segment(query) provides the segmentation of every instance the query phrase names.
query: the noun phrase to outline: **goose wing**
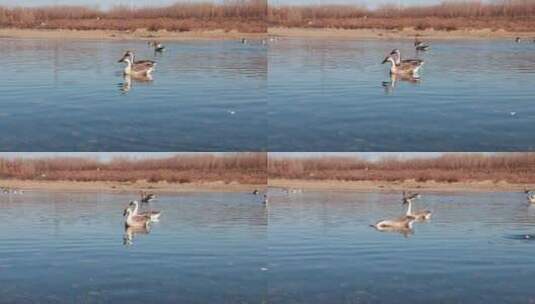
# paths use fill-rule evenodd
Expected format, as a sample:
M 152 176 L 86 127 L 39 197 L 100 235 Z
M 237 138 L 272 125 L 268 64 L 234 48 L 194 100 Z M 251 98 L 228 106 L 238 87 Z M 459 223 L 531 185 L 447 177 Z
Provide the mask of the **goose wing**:
M 153 61 L 149 60 L 144 60 L 142 61 L 138 61 L 133 64 L 132 69 L 135 72 L 140 72 L 149 70 L 153 68 L 157 64 Z

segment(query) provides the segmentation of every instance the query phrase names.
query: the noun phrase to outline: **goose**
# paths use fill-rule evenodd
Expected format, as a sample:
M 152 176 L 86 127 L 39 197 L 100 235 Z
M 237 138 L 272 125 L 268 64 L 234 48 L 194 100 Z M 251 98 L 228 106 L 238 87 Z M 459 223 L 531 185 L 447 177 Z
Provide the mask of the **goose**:
M 126 216 L 125 225 L 127 227 L 142 227 L 149 228 L 150 224 L 150 216 L 136 215 L 133 214 L 133 210 L 129 207 L 124 210 L 123 216 Z
M 159 42 L 153 41 L 148 42 L 149 46 L 153 47 L 155 52 L 163 52 L 165 50 L 165 46 L 164 46 Z
M 263 197 L 263 204 L 267 206 L 268 204 L 268 196 L 265 194 Z
M 412 233 L 413 225 L 415 219 L 411 217 L 403 216 L 396 219 L 382 220 L 379 221 L 375 224 L 369 225 L 379 231 L 394 232 L 399 232 L 405 234 Z
M 529 194 L 528 192 L 527 198 L 530 203 L 535 204 L 535 193 L 530 192 Z
M 518 43 L 522 40 L 521 39 L 520 37 L 516 37 L 515 40 L 516 43 Z
M 258 195 L 259 194 L 259 190 L 257 189 L 256 189 L 251 193 L 254 195 Z
M 156 199 L 156 195 L 153 193 L 147 193 L 146 195 L 144 191 L 141 191 L 140 193 L 141 199 L 141 203 L 148 203 Z
M 427 210 L 412 212 L 412 201 L 420 197 L 421 196 L 417 193 L 411 194 L 413 193 L 408 193 L 404 191 L 403 193 L 403 197 L 402 201 L 403 201 L 402 205 L 408 204 L 408 207 L 406 212 L 406 216 L 412 218 L 413 218 L 418 221 L 428 220 L 431 218 L 432 212 L 428 210 Z
M 134 61 L 134 55 L 132 51 L 127 51 L 122 58 L 118 61 L 119 63 L 124 62 L 127 64 L 123 72 L 126 75 L 130 75 L 136 77 L 146 77 L 150 76 L 156 65 L 156 62 L 150 60 Z
M 139 212 L 139 202 L 135 200 L 130 202 L 129 206 L 133 207 L 133 215 L 136 215 L 149 216 L 151 221 L 153 222 L 157 222 L 159 220 L 161 213 L 160 211 L 152 211 Z
M 242 38 L 241 41 L 242 44 L 247 44 L 247 39 L 246 38 Z
M 391 63 L 391 67 L 390 72 L 392 74 L 409 75 L 416 76 L 419 70 L 423 65 L 425 61 L 418 59 L 413 59 L 401 60 L 401 54 L 398 49 L 394 49 L 384 60 L 382 64 L 389 62 Z
M 430 46 L 426 44 L 425 44 L 421 41 L 416 40 L 414 44 L 415 47 L 417 51 L 426 51 L 428 50 Z

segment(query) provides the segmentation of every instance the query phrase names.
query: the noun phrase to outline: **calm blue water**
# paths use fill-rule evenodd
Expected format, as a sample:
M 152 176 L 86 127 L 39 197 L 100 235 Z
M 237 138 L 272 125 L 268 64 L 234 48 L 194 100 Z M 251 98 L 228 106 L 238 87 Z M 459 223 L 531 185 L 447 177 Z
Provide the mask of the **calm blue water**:
M 271 45 L 268 52 L 269 136 L 269 150 L 274 151 L 484 151 L 535 150 L 535 88 L 535 44 L 524 43 L 518 44 L 508 41 L 431 41 L 431 50 L 418 56 L 426 61 L 420 73 L 420 82 L 398 80 L 393 86 L 382 82 L 390 82 L 387 65 L 381 65 L 381 61 L 393 48 L 400 48 L 403 58 L 412 58 L 416 56 L 411 40 L 387 40 L 383 41 L 314 39 L 310 40 L 286 39 Z
M 535 234 L 535 208 L 528 205 L 523 193 L 447 194 L 424 194 L 414 207 L 433 210 L 433 219 L 427 223 L 414 224 L 414 233 L 406 237 L 397 233 L 380 232 L 368 226 L 381 219 L 396 217 L 401 214 L 400 194 L 354 193 L 305 193 L 301 195 L 285 196 L 273 195 L 271 199 L 268 233 L 269 237 L 269 298 L 271 303 L 530 303 L 535 301 L 532 285 L 535 274 L 535 238 L 528 240 L 523 239 L 524 234 Z
M 266 297 L 267 273 L 261 269 L 266 267 L 267 213 L 263 205 L 250 194 L 209 193 L 201 194 L 161 195 L 158 201 L 151 203 L 153 209 L 162 211 L 161 222 L 153 224 L 149 233 L 143 231 L 131 232 L 131 245 L 123 245 L 126 232 L 123 225 L 122 212 L 129 200 L 138 198 L 136 194 L 72 193 L 48 193 L 42 192 L 9 197 L 0 195 L 0 303 L 261 303 Z
M 532 283 L 535 273 L 535 208 L 528 206 L 522 193 L 425 193 L 414 207 L 434 211 L 431 222 L 415 224 L 413 233 L 406 236 L 396 233 L 379 232 L 368 226 L 378 220 L 399 216 L 402 212 L 399 193 L 306 192 L 289 196 L 270 189 L 270 207 L 265 209 L 258 198 L 246 193 L 219 193 L 163 194 L 151 207 L 162 211 L 162 219 L 148 231 L 124 231 L 122 211 L 128 200 L 136 198 L 135 194 L 29 192 L 20 196 L 0 196 L 0 303 L 7 303 L 187 303 L 400 303 L 400 299 L 412 303 L 529 303 L 535 300 Z M 526 233 L 534 237 L 525 240 Z
M 3 76 L 0 88 L 0 150 L 7 151 L 255 151 L 266 149 L 266 88 L 267 68 L 266 47 L 254 41 L 246 45 L 232 41 L 166 42 L 167 51 L 157 57 L 144 41 L 116 42 L 0 39 L 0 64 Z M 117 63 L 126 50 L 134 50 L 138 59 L 152 59 L 158 62 L 152 81 L 127 80 L 122 77 L 123 64 Z

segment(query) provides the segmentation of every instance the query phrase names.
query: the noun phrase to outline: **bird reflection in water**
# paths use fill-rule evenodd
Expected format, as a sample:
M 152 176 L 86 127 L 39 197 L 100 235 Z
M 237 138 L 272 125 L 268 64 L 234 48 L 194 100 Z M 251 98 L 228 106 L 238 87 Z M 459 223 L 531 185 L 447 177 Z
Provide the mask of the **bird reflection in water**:
M 127 227 L 125 224 L 125 231 L 123 237 L 123 245 L 125 246 L 129 246 L 133 245 L 134 238 L 138 235 L 145 235 L 149 234 L 151 229 L 150 226 L 144 227 Z
M 390 81 L 383 81 L 382 83 L 382 87 L 383 85 L 386 94 L 391 94 L 394 90 L 395 88 L 398 84 L 398 82 L 408 82 L 414 84 L 418 84 L 420 83 L 420 79 L 419 75 L 416 74 L 412 75 L 405 75 L 391 74 L 390 77 Z
M 133 87 L 133 83 L 150 84 L 152 83 L 153 79 L 151 75 L 143 76 L 138 76 L 124 75 L 123 78 L 123 82 L 118 85 L 121 92 L 124 94 L 128 93 L 132 88 Z

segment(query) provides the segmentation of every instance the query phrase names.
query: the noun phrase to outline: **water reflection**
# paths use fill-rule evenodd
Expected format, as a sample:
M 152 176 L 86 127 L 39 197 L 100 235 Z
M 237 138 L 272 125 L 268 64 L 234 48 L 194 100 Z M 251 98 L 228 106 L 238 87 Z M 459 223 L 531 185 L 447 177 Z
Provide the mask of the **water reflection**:
M 383 81 L 382 83 L 382 87 L 383 85 L 386 94 L 392 94 L 394 90 L 398 84 L 398 82 L 405 82 L 413 84 L 419 84 L 421 79 L 419 75 L 418 74 L 410 75 L 406 75 L 390 74 L 390 81 Z
M 124 94 L 128 93 L 132 88 L 133 85 L 132 82 L 141 84 L 148 85 L 152 84 L 153 79 L 152 75 L 140 76 L 135 76 L 123 74 L 123 82 L 119 83 L 119 87 L 120 91 Z
M 133 245 L 133 241 L 135 236 L 138 235 L 147 235 L 151 232 L 151 227 L 152 226 L 148 225 L 144 227 L 129 227 L 125 224 L 125 229 L 123 237 L 123 245 L 128 246 L 129 246 Z

